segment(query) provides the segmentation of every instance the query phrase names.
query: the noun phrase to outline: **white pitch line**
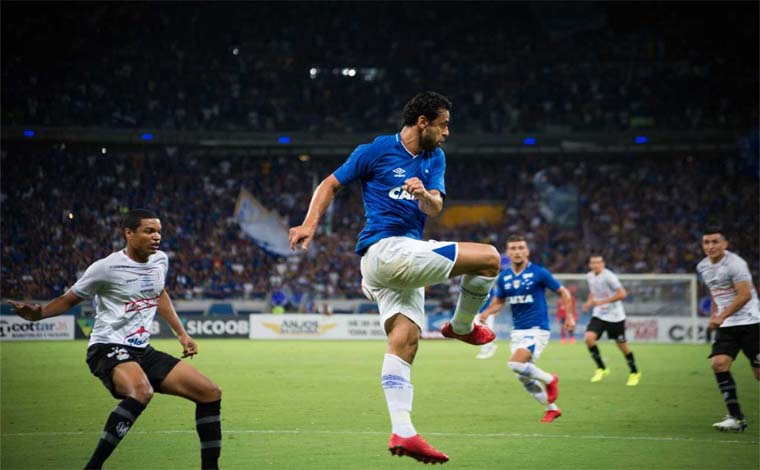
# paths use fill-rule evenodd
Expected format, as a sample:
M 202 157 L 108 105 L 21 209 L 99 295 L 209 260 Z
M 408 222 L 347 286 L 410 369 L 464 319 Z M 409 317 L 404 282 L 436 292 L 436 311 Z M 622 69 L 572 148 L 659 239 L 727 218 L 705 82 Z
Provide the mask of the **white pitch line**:
M 472 438 L 504 438 L 527 439 L 555 438 L 570 439 L 611 440 L 634 441 L 677 442 L 711 443 L 730 444 L 742 444 L 757 445 L 757 441 L 702 439 L 675 436 L 671 437 L 645 436 L 621 436 L 599 435 L 518 433 L 461 433 L 439 432 L 428 432 L 424 435 L 435 436 Z M 223 434 L 268 434 L 275 435 L 279 434 L 286 435 L 387 435 L 387 432 L 371 431 L 338 431 L 316 430 L 296 430 L 223 430 Z M 56 436 L 79 435 L 97 435 L 101 432 L 89 431 L 62 431 L 60 432 L 42 432 L 0 433 L 0 437 Z M 132 430 L 129 435 L 144 434 L 148 435 L 159 434 L 196 434 L 196 430 L 162 430 L 146 431 Z

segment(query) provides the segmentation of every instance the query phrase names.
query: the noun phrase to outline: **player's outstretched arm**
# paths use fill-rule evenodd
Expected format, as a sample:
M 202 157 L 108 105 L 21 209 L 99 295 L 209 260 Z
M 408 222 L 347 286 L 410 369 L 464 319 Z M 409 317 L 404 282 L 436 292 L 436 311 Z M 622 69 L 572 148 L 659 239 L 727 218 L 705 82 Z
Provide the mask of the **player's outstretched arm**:
M 495 296 L 492 301 L 490 305 L 479 315 L 479 320 L 484 323 L 490 315 L 495 315 L 499 313 L 506 302 L 506 300 Z
M 70 291 L 67 292 L 51 301 L 44 306 L 37 304 L 30 304 L 9 300 L 9 304 L 13 307 L 16 314 L 25 319 L 31 321 L 38 321 L 42 319 L 56 316 L 64 313 L 79 303 L 82 299 L 77 296 Z
M 169 295 L 167 291 L 163 290 L 159 298 L 157 310 L 159 314 L 167 323 L 177 335 L 179 341 L 183 348 L 183 353 L 182 358 L 195 356 L 198 352 L 198 348 L 197 344 L 189 335 L 184 328 L 177 314 Z
M 299 244 L 302 250 L 306 250 L 316 231 L 319 221 L 342 186 L 334 174 L 331 174 L 318 185 L 312 197 L 307 214 L 302 224 L 298 226 L 290 228 L 289 235 L 290 248 L 294 251 Z

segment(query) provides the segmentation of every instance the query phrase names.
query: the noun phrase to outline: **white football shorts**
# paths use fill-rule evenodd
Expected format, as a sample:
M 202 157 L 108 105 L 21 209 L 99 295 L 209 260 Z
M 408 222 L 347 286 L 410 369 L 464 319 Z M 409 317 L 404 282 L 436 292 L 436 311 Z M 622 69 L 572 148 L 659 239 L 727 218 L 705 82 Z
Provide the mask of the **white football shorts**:
M 512 355 L 518 349 L 528 349 L 532 354 L 531 362 L 535 362 L 539 357 L 548 344 L 550 337 L 550 332 L 539 328 L 533 328 L 529 329 L 521 329 L 512 330 L 510 341 L 510 348 Z
M 407 237 L 397 236 L 385 238 L 370 246 L 361 259 L 362 287 L 365 296 L 370 300 L 377 302 L 379 311 L 383 325 L 389 318 L 398 313 L 405 315 L 423 330 L 425 317 L 424 300 L 424 286 L 445 282 L 449 277 L 458 256 L 458 246 L 456 242 L 425 241 L 417 240 Z

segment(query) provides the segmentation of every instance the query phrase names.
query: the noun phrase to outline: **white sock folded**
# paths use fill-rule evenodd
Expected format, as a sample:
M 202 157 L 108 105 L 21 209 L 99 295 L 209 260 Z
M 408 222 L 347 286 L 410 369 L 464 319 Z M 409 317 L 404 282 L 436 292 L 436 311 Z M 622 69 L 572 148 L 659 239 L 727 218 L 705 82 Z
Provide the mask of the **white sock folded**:
M 471 332 L 473 327 L 472 322 L 487 298 L 496 277 L 488 277 L 472 275 L 463 275 L 460 287 L 460 291 L 454 315 L 451 321 L 452 328 L 456 334 L 465 334 Z

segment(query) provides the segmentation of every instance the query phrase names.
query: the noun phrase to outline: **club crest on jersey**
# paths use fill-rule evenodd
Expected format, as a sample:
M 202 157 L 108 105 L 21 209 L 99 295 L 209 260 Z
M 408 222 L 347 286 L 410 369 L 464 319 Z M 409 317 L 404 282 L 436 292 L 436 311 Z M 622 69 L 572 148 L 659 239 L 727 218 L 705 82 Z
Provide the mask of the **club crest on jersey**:
M 400 187 L 395 187 L 390 190 L 388 194 L 390 198 L 398 200 L 415 200 L 414 196 L 405 191 Z
M 406 170 L 402 168 L 399 167 L 393 170 L 394 176 L 394 177 L 401 178 L 405 177 L 406 173 Z
M 518 289 L 520 287 L 521 283 L 522 282 L 518 279 L 516 279 L 512 281 L 512 286 L 513 284 L 514 289 Z

